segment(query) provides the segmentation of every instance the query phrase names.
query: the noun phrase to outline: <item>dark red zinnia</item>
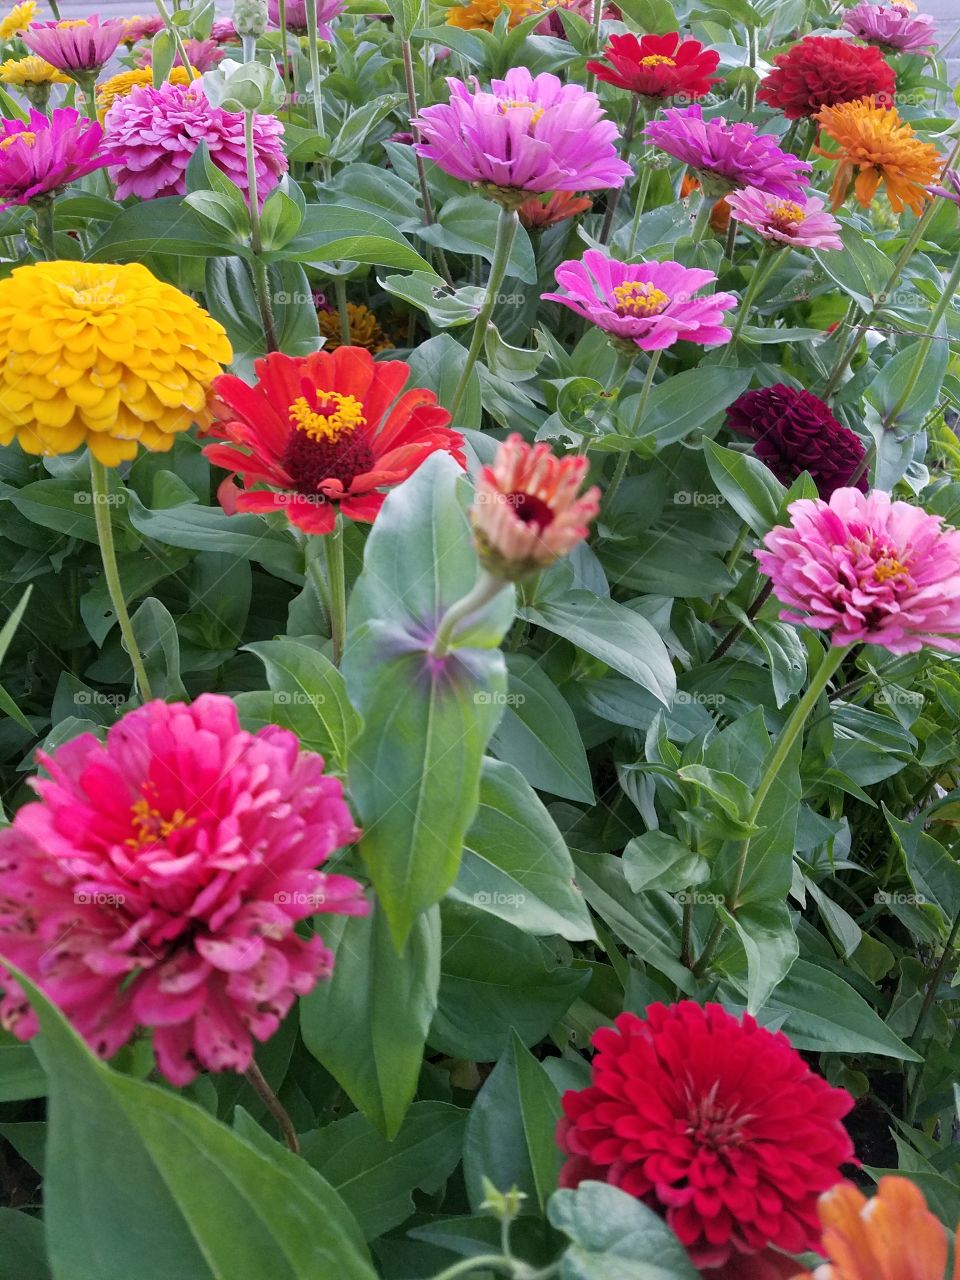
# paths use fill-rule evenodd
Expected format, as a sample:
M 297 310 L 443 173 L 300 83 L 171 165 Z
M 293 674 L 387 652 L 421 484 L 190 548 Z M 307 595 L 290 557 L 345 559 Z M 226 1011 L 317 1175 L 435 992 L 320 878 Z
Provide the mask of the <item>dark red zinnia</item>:
M 273 353 L 255 362 L 256 384 L 252 387 L 236 376 L 222 375 L 212 383 L 214 421 L 209 432 L 227 442 L 208 445 L 203 452 L 214 463 L 242 478 L 245 488 L 237 489 L 232 477 L 220 486 L 219 497 L 225 511 L 284 512 L 290 521 L 308 533 L 331 533 L 338 510 L 355 521 L 373 521 L 386 497 L 381 491 L 406 479 L 433 451 L 446 450 L 464 467 L 463 438 L 448 427 L 450 414 L 437 404 L 434 392 L 416 387 L 401 394 L 409 376 L 409 366 L 401 361 L 376 362 L 365 348 L 344 345 L 331 353 L 321 351 L 302 358 Z
M 758 1255 L 772 1247 L 792 1254 L 816 1248 L 820 1240 L 817 1197 L 841 1180 L 840 1166 L 854 1158 L 853 1145 L 841 1121 L 853 1106 L 853 1098 L 812 1072 L 784 1035 L 761 1028 L 749 1014 L 737 1020 L 720 1006 L 683 1001 L 672 1006 L 650 1005 L 644 1020 L 628 1012 L 618 1016 L 615 1028 L 602 1028 L 594 1034 L 593 1085 L 563 1095 L 557 1142 L 569 1157 L 560 1174 L 561 1186 L 572 1187 L 584 1180 L 605 1181 L 638 1198 L 663 1214 L 699 1269 L 721 1268 L 742 1255 Z
M 664 99 L 682 96 L 689 99 L 699 98 L 709 93 L 712 83 L 720 78 L 711 75 L 719 64 L 719 54 L 693 39 L 682 39 L 677 31 L 662 35 L 648 34 L 639 38 L 631 33 L 612 36 L 603 53 L 604 61 L 588 61 L 587 67 L 597 78 L 634 93 L 654 99 Z
M 853 476 L 862 466 L 866 450 L 858 436 L 838 422 L 824 402 L 807 390 L 796 391 L 782 383 L 769 387 L 745 392 L 727 408 L 727 426 L 730 431 L 750 437 L 754 442 L 753 450 L 781 482 L 789 486 L 805 470 L 812 476 L 821 498 L 827 501 L 836 489 L 849 485 Z M 868 486 L 866 475 L 861 473 L 854 484 L 865 494 Z
M 823 107 L 854 101 L 872 95 L 879 105 L 892 105 L 896 82 L 895 73 L 877 48 L 834 37 L 808 36 L 774 59 L 775 68 L 763 81 L 757 95 L 760 101 L 781 110 L 790 119 L 813 116 Z

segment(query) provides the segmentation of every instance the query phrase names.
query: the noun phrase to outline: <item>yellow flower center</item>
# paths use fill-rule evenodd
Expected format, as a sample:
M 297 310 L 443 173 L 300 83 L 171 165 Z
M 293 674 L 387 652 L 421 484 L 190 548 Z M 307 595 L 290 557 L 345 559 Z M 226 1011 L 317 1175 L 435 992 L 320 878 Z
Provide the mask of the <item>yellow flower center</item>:
M 614 287 L 613 292 L 617 302 L 616 310 L 621 316 L 631 315 L 641 317 L 646 317 L 659 314 L 667 307 L 671 300 L 669 296 L 650 282 L 640 281 L 629 281 Z
M 530 122 L 531 125 L 535 125 L 544 114 L 544 109 L 527 100 L 515 100 L 499 99 L 499 109 L 502 114 L 506 114 L 509 110 L 518 109 L 527 109 L 532 112 Z
M 301 395 L 289 408 L 289 418 L 295 428 L 317 442 L 335 442 L 366 423 L 362 405 L 355 397 L 332 392 L 318 392 L 316 394 L 317 409 L 312 409 L 306 398 Z
M 196 824 L 196 819 L 188 817 L 183 809 L 177 808 L 170 819 L 164 819 L 159 811 L 151 806 L 149 800 L 143 797 L 131 806 L 131 822 L 138 835 L 125 841 L 128 846 L 138 848 L 166 839 L 175 831 L 188 829 Z
M 62 30 L 86 27 L 90 25 L 86 19 L 75 19 L 71 20 L 62 20 L 57 23 L 57 29 Z
M 781 230 L 785 230 L 804 221 L 806 216 L 804 209 L 795 202 L 787 201 L 782 201 L 769 206 L 770 219 L 774 226 Z
M 641 59 L 639 65 L 646 67 L 651 67 L 661 65 L 676 66 L 675 60 L 665 55 L 653 54 L 655 55 L 649 55 Z
M 874 579 L 881 584 L 891 580 L 907 576 L 909 572 L 909 568 L 893 555 L 888 555 L 881 558 L 877 563 L 874 569 Z
M 0 142 L 0 149 L 7 150 L 15 141 L 22 141 L 29 147 L 34 146 L 36 139 L 36 134 L 31 131 L 22 131 L 9 135 Z

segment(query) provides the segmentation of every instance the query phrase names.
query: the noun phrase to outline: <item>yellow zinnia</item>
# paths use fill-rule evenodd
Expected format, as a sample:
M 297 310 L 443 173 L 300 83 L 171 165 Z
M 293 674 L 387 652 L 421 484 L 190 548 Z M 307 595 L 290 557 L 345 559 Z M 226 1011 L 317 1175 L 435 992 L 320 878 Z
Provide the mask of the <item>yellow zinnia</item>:
M 8 59 L 0 65 L 0 82 L 23 87 L 28 86 L 72 83 L 70 79 L 42 57 L 30 55 L 19 59 Z
M 530 0 L 469 0 L 468 4 L 456 5 L 448 10 L 447 25 L 465 29 L 484 29 L 492 31 L 495 23 L 505 8 L 508 12 L 508 27 L 512 28 L 535 11 L 540 6 Z
M 144 266 L 54 261 L 19 267 L 0 283 L 0 445 L 16 439 L 28 454 L 51 455 L 68 453 L 87 443 L 94 457 L 109 467 L 136 456 L 138 442 L 151 451 L 169 450 L 177 433 L 208 421 L 206 398 L 209 385 L 233 355 L 223 327 L 187 295 L 155 278 Z
M 153 72 L 150 66 L 123 71 L 111 77 L 96 87 L 96 104 L 98 112 L 102 115 L 117 98 L 126 96 L 135 88 L 153 85 Z M 166 79 L 173 84 L 186 85 L 190 82 L 184 66 L 173 66 Z M 200 73 L 194 72 L 195 79 Z
M 818 148 L 822 155 L 839 161 L 832 189 L 833 208 L 838 208 L 844 201 L 850 183 L 856 173 L 854 193 L 862 207 L 868 208 L 882 181 L 893 210 L 898 214 L 907 206 L 917 215 L 929 197 L 924 188 L 939 174 L 943 159 L 935 146 L 918 138 L 909 124 L 901 120 L 896 109 L 878 105 L 872 96 L 854 101 L 823 107 L 815 118 L 840 149 L 838 154 Z
M 0 40 L 7 41 L 26 29 L 35 18 L 38 6 L 35 0 L 23 0 L 23 2 L 16 5 L 9 12 L 0 22 Z
M 350 344 L 364 348 L 374 354 L 385 350 L 392 349 L 394 345 L 383 331 L 374 313 L 364 305 L 347 302 L 347 309 L 350 332 Z M 324 350 L 331 351 L 342 345 L 341 328 L 339 314 L 335 311 L 319 311 L 318 318 L 320 333 L 326 339 Z

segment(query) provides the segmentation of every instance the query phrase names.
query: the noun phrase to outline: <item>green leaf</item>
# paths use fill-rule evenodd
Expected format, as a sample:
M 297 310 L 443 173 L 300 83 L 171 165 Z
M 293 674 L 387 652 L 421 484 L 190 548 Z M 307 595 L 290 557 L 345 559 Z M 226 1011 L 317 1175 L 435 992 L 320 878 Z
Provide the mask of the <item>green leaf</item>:
M 169 545 L 197 550 L 215 551 L 254 560 L 270 571 L 290 580 L 297 580 L 303 574 L 303 556 L 293 539 L 283 531 L 272 529 L 262 517 L 255 515 L 228 515 L 218 508 L 202 507 L 195 503 L 187 503 L 177 507 L 152 510 L 143 507 L 132 493 L 128 493 L 131 523 L 143 535 Z
M 444 1102 L 423 1101 L 412 1104 L 396 1137 L 390 1142 L 358 1112 L 301 1138 L 301 1154 L 341 1196 L 369 1241 L 405 1222 L 414 1212 L 413 1190 L 435 1193 L 460 1161 L 467 1111 Z
M 195 1105 L 169 1091 L 115 1072 L 95 1058 L 58 1011 L 31 982 L 17 972 L 41 1024 L 38 1050 L 49 1080 L 49 1133 L 44 1198 L 49 1257 L 54 1280 L 124 1280 L 141 1273 L 148 1258 L 151 1280 L 263 1280 L 316 1280 L 317 1275 L 336 1275 L 339 1280 L 373 1280 L 374 1273 L 363 1253 L 356 1224 L 335 1192 L 320 1181 L 297 1179 L 287 1161 L 272 1160 Z
M 900 820 L 884 806 L 884 814 L 898 844 L 903 852 L 910 877 L 921 901 L 939 909 L 948 927 L 960 914 L 960 866 L 954 858 L 936 839 L 924 832 L 922 816 L 909 823 Z
M 102 262 L 140 260 L 155 252 L 180 256 L 206 256 L 224 254 L 248 256 L 249 250 L 238 243 L 232 235 L 215 231 L 210 223 L 203 221 L 187 206 L 185 197 L 163 197 L 136 203 L 122 210 L 95 244 L 88 257 L 89 261 Z
M 328 152 L 328 158 L 346 164 L 355 159 L 361 152 L 365 139 L 375 126 L 405 101 L 402 94 L 390 93 L 365 102 L 360 108 L 350 112 L 332 142 Z M 291 158 L 295 157 L 291 151 Z
M 11 1033 L 0 1029 L 0 1103 L 18 1101 L 43 1097 L 46 1093 L 46 1077 L 31 1044 L 21 1043 Z
M 933 408 L 937 405 L 950 359 L 950 345 L 945 328 L 941 326 L 941 331 L 928 343 L 922 338 L 910 343 L 884 361 L 877 376 L 871 382 L 864 393 L 866 399 L 877 411 L 883 421 L 892 429 L 919 428 Z M 919 354 L 921 359 L 920 372 L 905 402 L 894 417 L 891 416 L 912 377 Z
M 693 431 L 704 432 L 719 418 L 723 410 L 739 396 L 751 382 L 752 370 L 717 366 L 707 366 L 674 374 L 651 389 L 644 411 L 641 433 L 642 439 L 654 441 L 657 449 L 680 440 Z M 621 421 L 630 424 L 634 421 L 639 397 L 627 398 L 620 414 Z
M 47 1265 L 43 1223 L 41 1219 L 3 1206 L 0 1210 L 0 1280 L 51 1280 L 51 1274 Z
M 478 812 L 467 835 L 459 876 L 449 896 L 497 916 L 533 935 L 558 935 L 573 941 L 595 938 L 587 907 L 575 883 L 575 868 L 563 838 L 537 794 L 516 768 L 489 758 L 484 763 Z
M 710 868 L 706 859 L 667 833 L 659 830 L 652 830 L 629 841 L 622 854 L 623 871 L 630 889 L 635 893 L 656 890 L 676 891 L 703 883 L 709 878 Z
M 418 237 L 428 243 L 459 254 L 479 256 L 488 262 L 493 260 L 499 213 L 495 203 L 477 196 L 463 196 L 446 201 L 435 223 L 417 228 Z M 515 278 L 532 285 L 537 281 L 537 270 L 530 238 L 522 227 L 518 227 L 507 268 L 506 281 Z M 507 297 L 513 296 L 506 284 L 502 290 Z
M 872 310 L 875 299 L 879 298 L 890 276 L 891 260 L 873 242 L 862 235 L 852 225 L 844 225 L 840 231 L 845 251 L 814 251 L 813 255 L 826 275 L 832 279 L 851 297 L 867 311 Z
M 295 259 L 318 266 L 325 262 L 347 260 L 413 271 L 431 271 L 430 265 L 389 221 L 372 213 L 329 205 L 309 205 L 299 233 L 280 250 L 263 256 L 267 259 Z
M 571 1243 L 563 1257 L 559 1273 L 560 1280 L 698 1280 L 698 1272 L 694 1269 L 684 1248 L 662 1218 L 637 1199 L 616 1187 L 604 1183 L 583 1181 L 575 1190 L 560 1190 L 551 1198 L 548 1208 L 549 1221 L 571 1239 Z
M 162 603 L 155 598 L 150 597 L 143 601 L 131 619 L 131 623 L 150 683 L 152 696 L 166 699 L 185 699 L 187 695 L 180 676 L 180 655 L 178 629 L 173 617 Z
M 756 535 L 763 537 L 778 521 L 778 516 L 786 490 L 766 466 L 751 455 L 720 446 L 709 439 L 703 442 L 704 455 L 711 477 L 722 495 Z
M 308 1049 L 334 1077 L 366 1118 L 390 1139 L 397 1134 L 417 1087 L 426 1035 L 436 1007 L 440 970 L 440 920 L 436 908 L 419 916 L 400 957 L 394 953 L 384 913 L 376 904 L 370 917 L 330 917 L 324 921 L 323 938 L 335 954 L 333 975 L 300 1001 L 301 1030 Z
M 755 1016 L 764 1006 L 773 992 L 789 972 L 799 953 L 799 946 L 787 904 L 783 902 L 746 904 L 734 915 L 721 906 L 718 913 L 727 925 L 734 928 L 745 950 L 747 961 L 747 985 L 748 1012 Z

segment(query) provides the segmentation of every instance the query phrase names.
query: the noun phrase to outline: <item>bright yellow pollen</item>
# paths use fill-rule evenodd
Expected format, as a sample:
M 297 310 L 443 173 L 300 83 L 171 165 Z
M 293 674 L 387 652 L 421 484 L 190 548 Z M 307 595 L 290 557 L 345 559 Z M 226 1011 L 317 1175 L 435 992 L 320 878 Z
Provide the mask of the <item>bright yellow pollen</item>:
M 36 142 L 36 134 L 31 131 L 21 131 L 9 135 L 0 142 L 0 149 L 7 150 L 15 141 L 21 141 L 31 148 Z
M 661 65 L 676 66 L 675 60 L 665 55 L 654 54 L 646 56 L 640 60 L 640 65 L 647 67 Z
M 305 432 L 313 441 L 333 443 L 366 423 L 362 404 L 352 396 L 331 392 L 317 393 L 317 399 L 325 406 L 330 406 L 331 412 L 315 412 L 304 397 L 299 397 L 289 408 L 290 421 L 296 429 Z
M 781 229 L 797 224 L 805 220 L 806 214 L 803 208 L 794 202 L 784 201 L 769 206 L 769 210 L 772 222 Z
M 622 315 L 633 315 L 643 317 L 659 314 L 666 308 L 670 301 L 670 297 L 650 282 L 638 281 L 629 281 L 614 287 L 613 292 L 617 302 L 616 311 Z
M 874 577 L 877 582 L 882 583 L 901 577 L 907 576 L 909 572 L 908 568 L 898 559 L 892 556 L 885 556 L 877 563 L 874 570 Z
M 90 25 L 87 19 L 75 19 L 71 20 L 62 20 L 57 23 L 57 29 L 61 30 L 86 27 Z
M 511 100 L 501 99 L 499 103 L 499 108 L 501 113 L 505 114 L 512 109 L 524 108 L 532 110 L 530 125 L 535 125 L 544 114 L 544 109 L 529 101 L 523 100 Z
M 196 824 L 196 819 L 187 817 L 184 810 L 178 808 L 170 819 L 163 819 L 159 811 L 151 807 L 147 798 L 141 798 L 131 807 L 132 824 L 137 831 L 137 836 L 124 841 L 130 847 L 140 847 L 167 838 L 175 831 L 188 829 Z

